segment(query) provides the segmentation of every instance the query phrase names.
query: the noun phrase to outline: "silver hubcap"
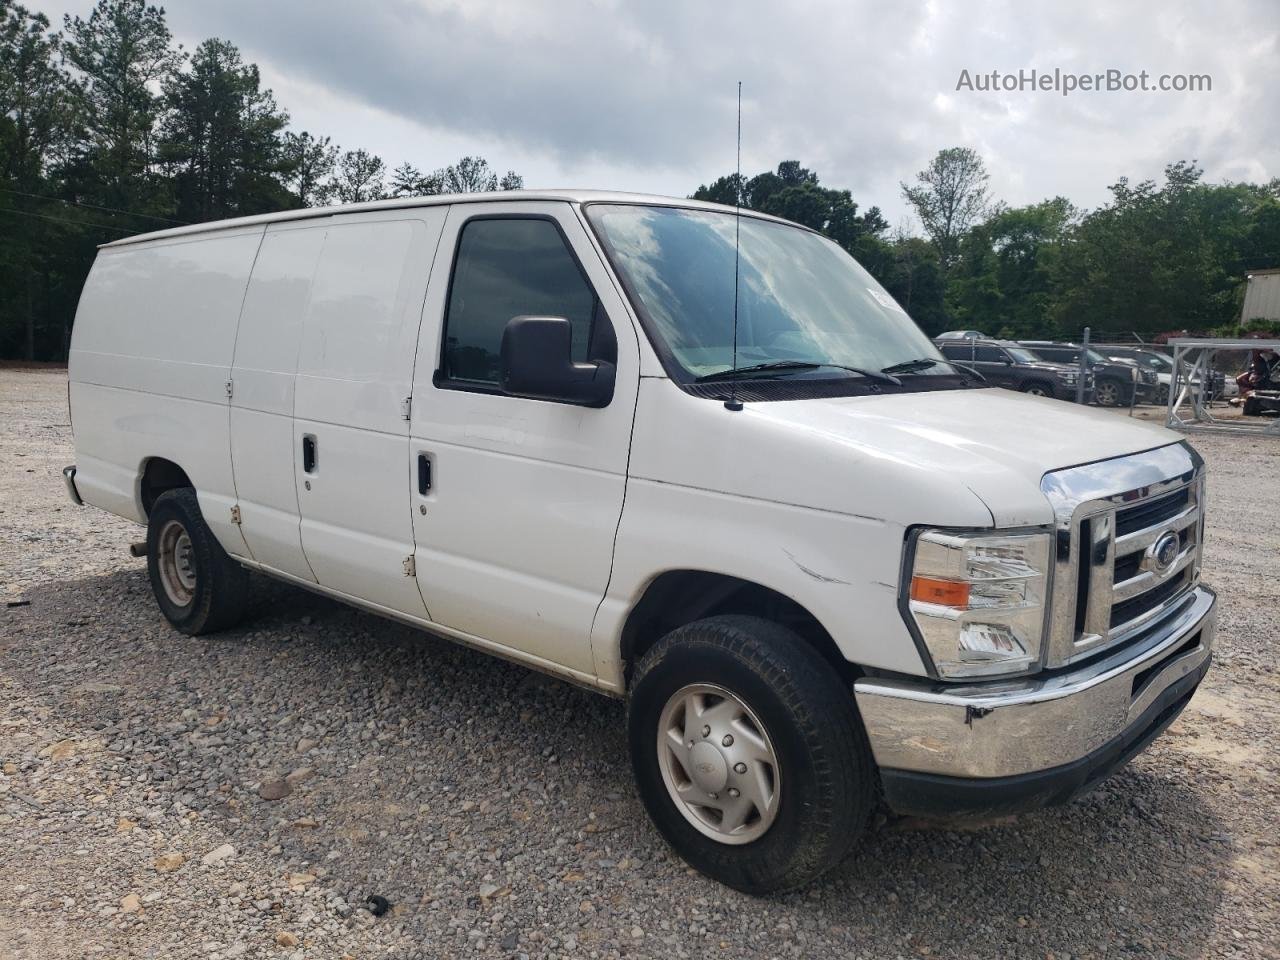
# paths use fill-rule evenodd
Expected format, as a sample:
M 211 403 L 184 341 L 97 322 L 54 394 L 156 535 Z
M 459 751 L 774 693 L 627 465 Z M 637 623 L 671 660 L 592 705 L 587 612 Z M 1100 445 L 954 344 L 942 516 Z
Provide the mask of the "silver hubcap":
M 1103 405 L 1114 405 L 1117 401 L 1117 390 L 1113 385 L 1107 384 L 1098 388 L 1097 395 L 1098 401 Z
M 178 520 L 170 520 L 161 529 L 158 540 L 158 565 L 161 582 L 167 596 L 176 606 L 185 606 L 191 602 L 196 585 L 196 574 L 191 540 L 186 530 Z
M 661 772 L 670 796 L 686 819 L 702 833 L 725 844 L 744 844 L 759 838 L 770 828 L 778 812 L 781 782 L 777 758 L 766 730 L 749 707 L 729 690 L 710 684 L 692 684 L 677 691 L 666 703 L 659 721 L 657 747 Z

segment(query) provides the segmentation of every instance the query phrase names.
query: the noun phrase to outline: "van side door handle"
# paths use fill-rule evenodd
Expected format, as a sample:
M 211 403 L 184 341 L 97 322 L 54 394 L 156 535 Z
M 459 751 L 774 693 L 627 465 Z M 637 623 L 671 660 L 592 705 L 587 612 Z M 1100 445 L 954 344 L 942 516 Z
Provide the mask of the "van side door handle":
M 303 469 L 305 473 L 314 473 L 317 465 L 317 443 L 314 435 L 307 434 L 302 437 L 302 449 Z
M 426 453 L 420 453 L 417 459 L 418 493 L 424 496 L 430 492 L 432 485 L 432 463 Z

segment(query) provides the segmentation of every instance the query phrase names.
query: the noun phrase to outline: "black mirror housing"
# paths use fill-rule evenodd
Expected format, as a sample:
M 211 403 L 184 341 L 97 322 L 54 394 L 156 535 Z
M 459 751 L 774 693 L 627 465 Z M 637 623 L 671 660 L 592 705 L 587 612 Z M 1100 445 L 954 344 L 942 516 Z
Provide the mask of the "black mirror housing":
M 526 316 L 512 318 L 504 329 L 500 350 L 500 384 L 504 393 L 514 396 L 594 407 L 607 406 L 613 396 L 617 366 L 605 361 L 579 363 L 572 360 L 572 328 L 569 320 L 562 317 Z

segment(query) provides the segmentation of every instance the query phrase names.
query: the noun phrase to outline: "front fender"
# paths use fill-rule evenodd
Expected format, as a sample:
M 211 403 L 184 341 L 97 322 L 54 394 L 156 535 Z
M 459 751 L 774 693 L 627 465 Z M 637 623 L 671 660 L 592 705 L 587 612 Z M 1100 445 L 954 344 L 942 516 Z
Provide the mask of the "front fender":
M 847 659 L 862 666 L 921 676 L 928 674 L 898 610 L 900 565 L 906 528 L 889 522 L 632 478 L 628 483 L 626 504 L 618 533 L 612 577 L 591 632 L 596 671 L 603 685 L 620 692 L 625 688 L 622 636 L 627 617 L 656 576 L 673 569 L 703 570 L 753 582 L 786 596 L 812 613 Z

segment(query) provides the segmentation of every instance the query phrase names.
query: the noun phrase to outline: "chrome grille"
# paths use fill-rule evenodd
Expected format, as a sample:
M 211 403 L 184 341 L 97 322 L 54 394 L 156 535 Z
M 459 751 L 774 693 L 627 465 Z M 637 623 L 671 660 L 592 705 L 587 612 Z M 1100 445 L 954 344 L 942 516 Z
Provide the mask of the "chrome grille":
M 1057 522 L 1056 560 L 1046 666 L 1065 665 L 1136 638 L 1147 628 L 1178 607 L 1198 580 L 1203 533 L 1203 460 L 1186 444 L 1177 444 L 1138 454 L 1046 474 L 1041 486 L 1054 508 Z

